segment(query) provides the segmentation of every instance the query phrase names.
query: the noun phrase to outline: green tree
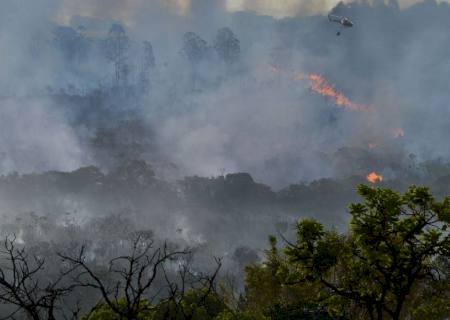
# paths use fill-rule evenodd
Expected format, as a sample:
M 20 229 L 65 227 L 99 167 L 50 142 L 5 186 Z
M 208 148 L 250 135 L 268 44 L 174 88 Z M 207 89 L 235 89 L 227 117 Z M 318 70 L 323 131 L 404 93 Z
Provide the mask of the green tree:
M 206 287 L 202 288 L 189 290 L 185 293 L 181 293 L 181 297 L 172 296 L 156 306 L 156 312 L 153 320 L 162 320 L 166 319 L 183 320 L 213 320 L 223 312 L 225 312 L 229 310 L 220 295 L 210 290 Z
M 90 313 L 81 319 L 83 320 L 119 320 L 123 319 L 120 314 L 126 314 L 127 310 L 127 302 L 125 298 L 124 298 L 112 303 L 114 304 L 114 309 L 119 310 L 119 312 L 114 311 L 107 303 L 100 303 L 89 312 Z M 136 320 L 153 320 L 154 318 L 155 309 L 149 302 L 145 300 L 141 300 L 139 305 L 139 309 L 135 317 Z
M 139 309 L 133 317 L 136 320 L 162 320 L 166 319 L 181 320 L 204 320 L 227 319 L 236 319 L 230 316 L 232 311 L 225 305 L 221 296 L 205 288 L 189 289 L 178 301 L 174 297 L 170 297 L 152 306 L 147 300 L 140 301 Z M 115 310 L 107 303 L 102 303 L 96 306 L 83 320 L 117 320 L 128 319 L 120 314 L 127 314 L 128 304 L 125 298 L 115 301 L 113 306 Z
M 450 216 L 450 198 L 446 198 L 442 201 L 436 201 L 427 188 L 412 186 L 404 195 L 385 188 L 373 188 L 362 185 L 357 190 L 364 199 L 364 203 L 350 204 L 351 223 L 349 232 L 343 235 L 331 230 L 326 230 L 322 224 L 312 219 L 303 219 L 298 222 L 296 243 L 288 245 L 285 252 L 289 260 L 290 269 L 286 278 L 301 281 L 320 284 L 328 295 L 327 302 L 329 309 L 337 314 L 353 313 L 352 319 L 356 314 L 363 318 L 376 319 L 403 319 L 409 317 L 416 307 L 412 301 L 420 301 L 430 284 L 435 282 L 439 271 L 439 260 L 450 256 L 450 236 L 447 230 Z
M 295 273 L 288 261 L 288 257 L 278 250 L 276 238 L 272 236 L 269 238 L 270 244 L 270 248 L 265 252 L 266 258 L 264 263 L 249 265 L 246 269 L 246 287 L 244 300 L 241 308 L 244 314 L 250 319 L 283 319 L 326 320 L 331 319 L 327 312 L 318 302 L 320 299 L 320 286 L 316 283 L 300 281 L 288 275 Z

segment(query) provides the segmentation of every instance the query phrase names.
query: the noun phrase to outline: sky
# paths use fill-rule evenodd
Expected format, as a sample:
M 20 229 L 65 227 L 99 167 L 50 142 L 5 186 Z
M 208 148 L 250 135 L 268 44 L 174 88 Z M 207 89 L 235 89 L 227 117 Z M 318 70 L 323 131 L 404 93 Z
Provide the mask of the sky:
M 279 0 L 275 1 L 271 0 L 226 0 L 226 5 L 229 10 L 253 10 L 262 14 L 270 15 L 276 17 L 281 17 L 310 14 L 322 14 L 327 12 L 340 2 L 342 0 Z M 404 8 L 413 5 L 421 0 L 399 0 L 399 5 Z M 348 0 L 343 2 L 349 2 Z
M 253 11 L 262 15 L 268 15 L 277 18 L 318 14 L 325 14 L 340 2 L 339 0 L 240 0 L 219 0 L 222 7 L 229 11 Z M 64 0 L 57 14 L 57 20 L 64 22 L 69 20 L 71 15 L 81 15 L 92 14 L 96 16 L 112 14 L 111 18 L 117 19 L 122 21 L 132 14 L 134 10 L 139 10 L 146 1 L 144 0 L 112 0 L 108 1 L 102 0 Z M 152 0 L 153 3 L 162 3 L 170 10 L 178 14 L 183 15 L 187 14 L 190 8 L 195 0 Z M 121 7 L 120 13 L 108 10 L 99 12 L 92 11 L 92 8 L 100 4 L 108 5 L 111 8 L 119 6 Z M 421 0 L 398 0 L 400 7 L 406 8 L 420 1 Z M 440 2 L 448 2 L 448 0 L 443 0 Z M 372 0 L 375 2 L 384 0 Z M 105 8 L 105 6 L 100 7 Z

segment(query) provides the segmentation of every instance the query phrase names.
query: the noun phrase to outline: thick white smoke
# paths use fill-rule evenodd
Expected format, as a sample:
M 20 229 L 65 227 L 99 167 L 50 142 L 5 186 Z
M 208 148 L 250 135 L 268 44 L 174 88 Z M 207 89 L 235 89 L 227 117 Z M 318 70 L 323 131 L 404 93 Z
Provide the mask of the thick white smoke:
M 83 151 L 76 135 L 59 110 L 52 109 L 48 106 L 49 102 L 44 99 L 22 98 L 0 100 L 0 172 L 9 173 L 14 171 L 23 172 L 38 172 L 46 170 L 57 170 L 68 171 L 76 169 L 86 163 L 87 157 Z

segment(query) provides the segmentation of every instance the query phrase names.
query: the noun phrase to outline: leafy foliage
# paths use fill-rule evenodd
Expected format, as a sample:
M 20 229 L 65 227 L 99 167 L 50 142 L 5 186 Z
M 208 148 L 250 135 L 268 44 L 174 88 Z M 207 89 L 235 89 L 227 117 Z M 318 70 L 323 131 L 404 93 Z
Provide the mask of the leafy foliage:
M 309 219 L 300 220 L 297 227 L 298 234 L 296 243 L 287 247 L 285 251 L 291 268 L 295 271 L 288 276 L 303 281 L 320 284 L 329 295 L 327 304 L 333 313 L 344 315 L 349 312 L 348 306 L 352 306 L 352 311 L 371 319 L 400 319 L 412 311 L 407 308 L 408 300 L 419 294 L 426 281 L 435 280 L 438 269 L 436 262 L 439 257 L 449 257 L 450 237 L 447 231 L 450 211 L 450 198 L 445 198 L 441 203 L 434 199 L 428 189 L 413 186 L 403 195 L 388 189 L 381 188 L 375 189 L 362 185 L 358 189 L 360 195 L 364 198 L 364 202 L 350 205 L 350 213 L 352 217 L 348 234 L 340 235 L 334 231 L 325 230 L 319 222 Z
M 114 320 L 121 320 L 121 317 L 115 312 L 106 304 L 103 303 L 96 306 L 89 314 L 82 318 L 82 320 L 107 320 L 105 319 Z M 153 319 L 154 312 L 154 308 L 146 301 L 141 301 L 140 305 L 140 309 L 136 317 L 136 320 L 148 320 Z M 125 299 L 122 299 L 115 303 L 115 307 L 123 313 L 126 313 L 127 304 Z
M 49 265 L 37 255 L 30 256 L 22 245 L 15 247 L 15 240 L 5 240 L 3 253 L 6 264 L 0 266 L 0 301 L 16 309 L 13 314 L 27 314 L 34 319 L 53 319 L 60 315 L 69 295 L 87 289 L 96 291 L 101 300 L 82 320 L 122 319 L 147 320 L 173 319 L 178 320 L 261 320 L 270 319 L 279 320 L 302 319 L 306 320 L 389 319 L 447 319 L 450 315 L 450 235 L 448 231 L 450 220 L 450 196 L 438 202 L 427 188 L 412 186 L 403 194 L 384 188 L 374 188 L 362 185 L 357 189 L 364 201 L 351 204 L 349 210 L 351 218 L 347 233 L 340 233 L 313 219 L 303 217 L 296 225 L 296 240 L 281 248 L 274 236 L 269 237 L 270 246 L 265 252 L 265 260 L 258 264 L 253 252 L 243 248 L 241 255 L 249 256 L 246 268 L 245 289 L 238 298 L 219 275 L 223 259 L 216 259 L 217 267 L 212 274 L 204 274 L 190 267 L 188 251 L 171 251 L 166 245 L 162 248 L 153 247 L 152 233 L 143 233 L 134 238 L 131 252 L 111 259 L 107 269 L 95 265 L 83 247 L 78 255 L 57 255 L 63 264 L 56 278 L 44 283 L 39 275 Z M 150 181 L 154 180 L 153 172 L 140 165 L 131 170 L 122 170 L 120 177 L 148 176 Z M 80 309 L 72 310 L 72 319 L 79 319 Z M 245 176 L 237 176 L 228 181 L 248 181 Z

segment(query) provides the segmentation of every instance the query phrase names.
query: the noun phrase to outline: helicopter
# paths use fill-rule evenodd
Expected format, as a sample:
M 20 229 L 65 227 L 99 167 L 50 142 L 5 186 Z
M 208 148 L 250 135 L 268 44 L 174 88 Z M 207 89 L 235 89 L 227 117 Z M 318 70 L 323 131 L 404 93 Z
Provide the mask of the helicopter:
M 347 17 L 330 14 L 328 16 L 329 21 L 332 22 L 338 23 L 345 28 L 349 28 L 354 26 L 354 23 Z M 335 34 L 338 36 L 342 35 L 341 34 L 341 31 L 339 31 Z

